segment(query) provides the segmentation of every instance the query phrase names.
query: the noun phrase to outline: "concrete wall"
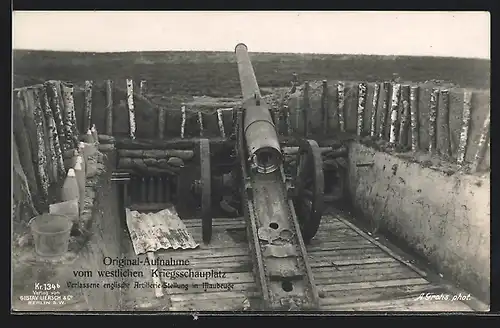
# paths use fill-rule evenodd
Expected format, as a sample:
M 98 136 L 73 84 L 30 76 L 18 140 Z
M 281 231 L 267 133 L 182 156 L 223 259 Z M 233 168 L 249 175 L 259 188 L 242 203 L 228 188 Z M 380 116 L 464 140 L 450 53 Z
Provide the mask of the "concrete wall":
M 437 134 L 442 133 L 442 124 L 448 122 L 450 129 L 450 135 L 446 137 L 446 144 L 437 143 L 438 148 L 450 146 L 452 151 L 452 159 L 456 161 L 457 151 L 463 115 L 463 97 L 465 89 L 446 85 L 419 84 L 418 102 L 419 118 L 419 145 L 422 150 L 429 149 L 429 109 L 430 95 L 432 88 L 449 89 L 449 120 L 446 116 L 446 112 L 442 110 L 442 100 L 440 95 L 438 101 Z M 472 92 L 471 117 L 468 143 L 465 161 L 473 161 L 476 153 L 483 123 L 490 110 L 490 90 L 468 90 Z M 345 82 L 345 123 L 347 132 L 356 133 L 358 85 L 358 81 Z M 321 81 L 311 81 L 310 86 L 309 97 L 310 101 L 309 124 L 309 131 L 322 129 L 321 95 L 322 91 Z M 303 117 L 301 112 L 304 102 L 302 85 L 290 98 L 289 105 L 291 113 L 292 128 L 299 133 L 303 133 Z M 337 110 L 337 92 L 336 88 L 338 81 L 328 81 L 328 124 L 331 134 L 338 130 Z M 371 123 L 372 103 L 374 92 L 374 83 L 367 83 L 367 90 L 366 105 L 364 115 L 364 131 L 369 131 Z M 381 89 L 377 109 L 377 126 L 379 125 L 384 94 Z M 386 124 L 385 136 L 388 141 L 389 129 L 389 124 Z M 401 84 L 417 85 L 415 83 L 400 81 Z M 389 110 L 392 90 L 390 87 L 389 92 Z M 390 116 L 389 112 L 386 117 Z
M 444 173 L 436 171 L 383 152 L 379 152 L 356 142 L 351 142 L 349 149 L 349 170 L 348 183 L 352 200 L 357 210 L 363 213 L 366 218 L 371 218 L 371 225 L 374 230 L 380 229 L 400 238 L 418 254 L 425 256 L 438 271 L 485 302 L 489 302 L 490 274 L 490 185 L 489 176 L 477 176 L 456 174 L 449 176 Z M 372 167 L 356 167 L 357 163 L 375 162 Z

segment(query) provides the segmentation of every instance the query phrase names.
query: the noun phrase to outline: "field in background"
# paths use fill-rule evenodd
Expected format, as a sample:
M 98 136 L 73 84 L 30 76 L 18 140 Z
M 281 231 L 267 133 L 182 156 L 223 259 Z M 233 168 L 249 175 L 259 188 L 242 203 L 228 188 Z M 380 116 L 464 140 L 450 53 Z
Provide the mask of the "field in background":
M 106 79 L 117 81 L 122 80 L 125 88 L 125 78 L 131 78 L 137 81 L 143 79 L 147 80 L 149 97 L 156 102 L 162 103 L 161 99 L 174 95 L 180 97 L 187 96 L 235 97 L 241 94 L 235 57 L 232 52 L 142 52 L 114 53 L 87 53 L 15 50 L 13 67 L 14 71 L 14 87 L 36 84 L 50 79 L 71 81 L 80 85 L 86 80 L 102 81 Z M 293 71 L 299 74 L 300 81 L 325 79 L 340 80 L 363 80 L 369 82 L 388 80 L 398 77 L 404 81 L 422 82 L 433 79 L 455 84 L 462 87 L 477 88 L 489 88 L 490 72 L 490 60 L 434 57 L 414 57 L 392 56 L 274 54 L 250 53 L 260 88 L 289 86 Z

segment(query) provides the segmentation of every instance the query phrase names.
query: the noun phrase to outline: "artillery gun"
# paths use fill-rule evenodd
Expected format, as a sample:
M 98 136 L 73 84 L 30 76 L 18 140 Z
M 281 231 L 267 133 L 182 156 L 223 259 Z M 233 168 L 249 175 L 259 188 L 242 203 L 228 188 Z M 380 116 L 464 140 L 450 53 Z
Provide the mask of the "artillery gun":
M 316 235 L 324 209 L 324 177 L 322 153 L 333 150 L 328 147 L 320 147 L 316 141 L 298 137 L 294 142 L 295 147 L 288 147 L 281 143 L 267 103 L 263 100 L 248 53 L 247 45 L 240 43 L 235 48 L 241 88 L 243 97 L 241 107 L 233 111 L 234 137 L 233 166 L 230 174 L 217 178 L 211 174 L 210 143 L 208 139 L 199 139 L 198 152 L 199 169 L 195 172 L 191 170 L 184 173 L 193 183 L 179 183 L 179 201 L 184 203 L 187 194 L 195 195 L 201 205 L 202 235 L 205 243 L 210 243 L 212 232 L 212 209 L 213 199 L 212 190 L 219 189 L 215 186 L 232 185 L 226 181 L 231 180 L 238 189 L 231 191 L 239 197 L 241 206 L 247 225 L 247 234 L 252 255 L 254 272 L 263 295 L 263 308 L 275 310 L 313 309 L 318 306 L 318 294 L 309 265 L 305 245 Z M 285 167 L 284 156 L 295 155 L 295 166 Z

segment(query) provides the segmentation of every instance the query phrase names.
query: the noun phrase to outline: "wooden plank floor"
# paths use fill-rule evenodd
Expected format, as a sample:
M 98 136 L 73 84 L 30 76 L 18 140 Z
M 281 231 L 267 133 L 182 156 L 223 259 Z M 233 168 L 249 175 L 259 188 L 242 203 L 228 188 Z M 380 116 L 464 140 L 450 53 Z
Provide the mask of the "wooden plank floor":
M 307 249 L 315 281 L 319 291 L 321 310 L 328 311 L 472 311 L 471 307 L 460 301 L 419 299 L 419 295 L 454 295 L 442 285 L 428 280 L 425 273 L 362 231 L 341 216 L 325 215 L 322 221 L 319 231 Z M 189 266 L 171 266 L 161 268 L 166 270 L 220 271 L 225 272 L 224 277 L 205 278 L 195 277 L 188 278 L 180 277 L 176 279 L 162 278 L 164 282 L 178 285 L 164 290 L 167 297 L 155 300 L 153 291 L 146 289 L 128 289 L 124 308 L 131 309 L 151 308 L 156 310 L 171 311 L 237 311 L 255 307 L 259 299 L 255 278 L 252 272 L 252 263 L 245 234 L 245 224 L 242 218 L 235 219 L 213 219 L 213 237 L 210 245 L 204 245 L 201 241 L 201 220 L 188 220 L 184 221 L 193 238 L 200 243 L 199 248 L 192 250 L 173 250 L 156 252 L 157 258 L 190 260 Z M 212 284 L 211 288 L 204 288 L 203 282 Z M 151 276 L 145 273 L 145 281 Z
M 321 310 L 330 311 L 435 311 L 439 312 L 462 311 L 472 311 L 471 307 L 460 301 L 451 301 L 453 294 L 440 284 L 431 282 L 426 277 L 426 273 L 412 265 L 409 260 L 402 257 L 361 230 L 340 215 L 324 215 L 318 233 L 307 248 L 314 277 L 320 296 L 320 302 Z M 439 299 L 428 300 L 418 297 L 423 294 L 434 295 Z M 448 295 L 449 300 L 442 299 L 444 295 Z

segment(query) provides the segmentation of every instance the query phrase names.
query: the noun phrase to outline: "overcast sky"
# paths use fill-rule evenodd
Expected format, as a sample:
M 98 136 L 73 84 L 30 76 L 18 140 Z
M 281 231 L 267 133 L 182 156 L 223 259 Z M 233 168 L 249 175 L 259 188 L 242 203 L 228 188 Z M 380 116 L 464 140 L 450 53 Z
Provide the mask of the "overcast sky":
M 233 51 L 238 41 L 247 44 L 250 52 L 278 52 L 400 55 L 421 55 L 490 58 L 490 16 L 488 12 L 257 12 L 123 12 L 63 12 L 24 12 L 18 11 L 13 13 L 13 49 L 84 51 L 97 52 L 170 50 Z

